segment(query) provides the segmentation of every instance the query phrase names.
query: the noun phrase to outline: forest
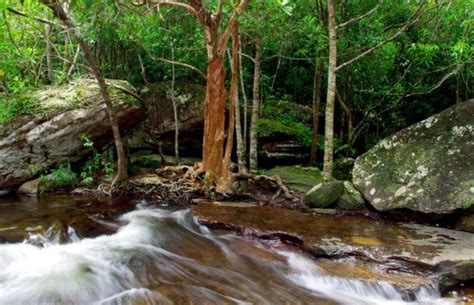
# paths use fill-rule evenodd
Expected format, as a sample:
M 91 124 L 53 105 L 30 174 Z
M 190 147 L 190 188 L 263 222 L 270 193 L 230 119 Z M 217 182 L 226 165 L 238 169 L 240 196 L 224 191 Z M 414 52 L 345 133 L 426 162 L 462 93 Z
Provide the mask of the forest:
M 0 304 L 390 304 L 472 304 L 474 297 L 474 2 L 465 0 L 0 0 L 0 270 Z

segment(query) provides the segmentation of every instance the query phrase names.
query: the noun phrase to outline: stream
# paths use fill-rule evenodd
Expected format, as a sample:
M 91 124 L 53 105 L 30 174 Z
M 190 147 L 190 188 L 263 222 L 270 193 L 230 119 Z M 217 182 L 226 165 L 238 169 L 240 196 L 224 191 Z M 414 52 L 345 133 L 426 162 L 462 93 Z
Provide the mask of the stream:
M 320 262 L 291 247 L 270 247 L 225 231 L 212 231 L 198 223 L 191 209 L 177 210 L 151 203 L 128 198 L 82 199 L 65 196 L 53 196 L 40 199 L 9 196 L 0 198 L 0 305 L 71 304 L 181 304 L 389 304 L 463 304 L 458 299 L 441 297 L 436 286 L 427 282 L 408 292 L 392 282 L 363 280 L 345 276 L 343 271 L 338 277 L 330 270 L 347 268 L 350 261 Z

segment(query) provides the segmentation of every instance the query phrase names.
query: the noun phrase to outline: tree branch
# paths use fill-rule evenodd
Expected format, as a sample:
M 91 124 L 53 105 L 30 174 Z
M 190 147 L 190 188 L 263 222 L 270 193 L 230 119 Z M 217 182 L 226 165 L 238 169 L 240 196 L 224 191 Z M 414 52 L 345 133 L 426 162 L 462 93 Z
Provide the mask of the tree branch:
M 237 22 L 238 17 L 242 14 L 248 5 L 249 1 L 250 0 L 241 0 L 238 6 L 234 9 L 232 14 L 228 22 L 225 30 L 221 37 L 221 42 L 219 48 L 220 46 L 221 51 L 225 52 L 226 46 L 229 39 L 231 35 L 236 22 Z
M 38 18 L 39 17 L 30 16 L 25 13 L 13 8 L 7 8 L 6 10 L 14 14 L 27 18 L 32 19 L 38 22 L 50 25 L 57 26 L 61 28 L 64 28 L 64 26 L 46 19 Z
M 376 6 L 364 14 L 360 15 L 349 20 L 341 24 L 337 25 L 336 30 L 355 23 L 371 15 L 380 7 L 381 1 L 376 5 Z
M 394 40 L 404 32 L 412 25 L 419 20 L 419 19 L 421 15 L 421 9 L 423 6 L 423 2 L 420 2 L 419 6 L 417 8 L 413 14 L 409 17 L 407 21 L 403 27 L 399 29 L 400 30 L 387 39 L 381 42 L 375 46 L 369 49 L 364 52 L 340 65 L 336 68 L 336 72 L 337 71 L 347 66 L 364 57 L 368 55 L 374 51 L 380 48 L 389 42 Z

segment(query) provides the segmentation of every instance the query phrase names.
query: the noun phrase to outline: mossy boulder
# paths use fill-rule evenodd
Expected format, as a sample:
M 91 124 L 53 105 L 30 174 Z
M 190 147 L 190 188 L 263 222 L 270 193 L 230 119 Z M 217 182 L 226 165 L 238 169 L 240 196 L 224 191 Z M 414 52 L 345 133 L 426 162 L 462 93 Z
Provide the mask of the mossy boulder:
M 336 180 L 328 182 L 322 182 L 316 185 L 305 194 L 304 199 L 305 204 L 312 208 L 325 208 L 329 207 L 338 200 L 339 197 L 343 194 L 344 190 L 344 186 L 343 182 Z
M 338 209 L 352 210 L 359 209 L 363 209 L 365 206 L 365 201 L 359 191 L 358 192 L 350 181 L 344 181 L 344 191 L 341 196 L 337 199 L 335 207 Z
M 0 127 L 0 189 L 12 189 L 48 170 L 62 163 L 75 162 L 90 154 L 93 149 L 84 147 L 81 136 L 85 135 L 94 142 L 95 148 L 99 149 L 113 143 L 113 136 L 108 117 L 106 106 L 102 98 L 96 81 L 92 79 L 80 79 L 64 85 L 46 87 L 32 93 L 32 97 L 39 101 L 37 108 L 31 110 L 31 114 L 25 114 Z M 109 91 L 116 113 L 117 119 L 121 132 L 126 132 L 138 125 L 144 118 L 144 111 L 137 104 L 136 99 L 126 92 L 133 92 L 133 88 L 127 82 L 107 80 L 110 85 Z
M 317 184 L 322 183 L 322 175 L 319 169 L 315 167 L 288 166 L 287 166 L 278 166 L 265 172 L 265 175 L 272 176 L 279 176 L 288 187 L 294 190 L 300 191 L 306 193 Z
M 385 211 L 395 209 L 408 209 L 425 213 L 447 214 L 459 209 L 467 209 L 474 205 L 474 99 L 458 104 L 409 127 L 383 140 L 365 154 L 357 158 L 353 171 L 353 181 L 355 186 L 371 204 L 379 211 Z

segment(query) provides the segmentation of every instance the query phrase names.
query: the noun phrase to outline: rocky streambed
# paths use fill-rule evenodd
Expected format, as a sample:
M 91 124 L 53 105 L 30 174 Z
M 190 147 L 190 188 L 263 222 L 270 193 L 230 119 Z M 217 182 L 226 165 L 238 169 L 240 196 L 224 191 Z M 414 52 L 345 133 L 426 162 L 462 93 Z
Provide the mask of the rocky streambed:
M 200 204 L 193 209 L 200 222 L 213 229 L 229 230 L 238 232 L 247 238 L 254 239 L 273 245 L 285 245 L 295 247 L 319 259 L 350 261 L 352 266 L 342 270 L 345 275 L 353 274 L 357 277 L 377 279 L 384 278 L 406 287 L 415 284 L 430 282 L 440 286 L 441 290 L 448 291 L 457 284 L 471 282 L 474 278 L 474 234 L 446 229 L 413 224 L 401 224 L 357 216 L 329 216 L 305 214 L 290 210 L 255 207 L 214 206 L 209 204 Z
M 8 196 L 0 198 L 0 304 L 260 304 L 471 304 L 473 294 L 468 285 L 452 287 L 472 270 L 472 234 L 411 225 L 402 225 L 349 216 L 317 216 L 273 208 L 220 206 L 201 203 L 191 209 L 173 208 L 166 203 L 130 198 L 114 198 L 47 196 L 39 198 Z

